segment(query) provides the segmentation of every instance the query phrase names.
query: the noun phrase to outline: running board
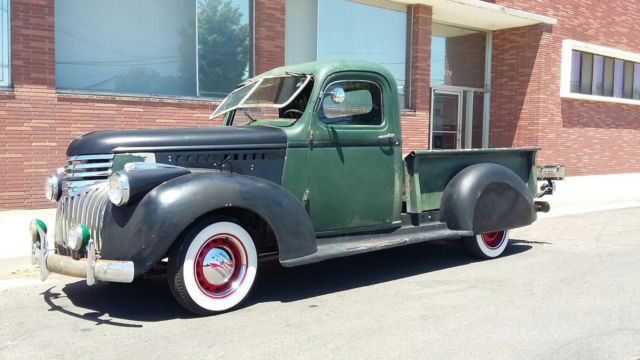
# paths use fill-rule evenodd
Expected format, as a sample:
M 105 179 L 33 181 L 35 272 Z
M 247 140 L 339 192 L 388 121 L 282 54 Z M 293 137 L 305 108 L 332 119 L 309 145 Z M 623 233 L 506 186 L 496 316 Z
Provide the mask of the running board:
M 316 252 L 306 256 L 280 262 L 284 267 L 292 267 L 314 263 L 330 259 L 348 256 L 412 244 L 435 240 L 453 239 L 474 235 L 469 231 L 450 231 L 444 223 L 436 222 L 419 226 L 404 226 L 391 231 L 332 237 L 317 238 L 318 247 Z

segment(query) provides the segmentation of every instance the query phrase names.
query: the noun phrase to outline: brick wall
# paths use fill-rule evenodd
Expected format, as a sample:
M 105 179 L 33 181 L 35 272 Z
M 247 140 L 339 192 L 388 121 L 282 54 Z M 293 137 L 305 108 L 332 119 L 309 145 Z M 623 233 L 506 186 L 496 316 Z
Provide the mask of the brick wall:
M 285 0 L 255 0 L 255 12 L 259 15 L 255 17 L 255 34 L 256 38 L 255 49 L 256 74 L 262 73 L 271 69 L 285 64 Z
M 430 97 L 430 74 L 431 42 L 432 8 L 424 5 L 411 5 L 408 12 L 408 25 L 411 37 L 411 48 L 408 52 L 408 73 L 410 80 L 410 106 L 413 112 L 408 111 L 401 113 L 403 148 L 403 153 L 416 149 L 426 149 L 428 145 L 429 121 Z
M 545 62 L 541 52 L 541 47 L 543 28 L 542 24 L 526 27 L 501 30 L 493 33 L 493 55 L 489 142 L 491 147 L 532 146 L 539 144 L 538 132 L 542 105 L 547 102 L 546 93 L 541 79 Z
M 621 0 L 604 1 L 572 0 L 559 1 L 539 0 L 525 2 L 514 0 L 497 0 L 496 3 L 557 18 L 559 22 L 552 27 L 534 27 L 499 31 L 494 36 L 493 89 L 491 119 L 492 132 L 491 139 L 492 146 L 515 145 L 541 145 L 543 149 L 538 158 L 538 163 L 565 163 L 569 175 L 579 175 L 630 172 L 640 172 L 640 106 L 560 98 L 560 76 L 561 44 L 563 39 L 572 39 L 618 49 L 640 53 L 640 38 L 637 34 L 637 26 L 640 22 L 640 2 Z
M 55 90 L 54 59 L 54 0 L 23 0 L 12 1 L 11 16 L 12 63 L 11 71 L 13 90 L 0 90 L 0 209 L 43 208 L 52 206 L 44 198 L 44 179 L 56 167 L 64 166 L 66 161 L 65 150 L 71 140 L 85 133 L 104 129 L 167 128 L 193 126 L 210 126 L 214 124 L 207 117 L 218 104 L 204 100 L 183 100 L 130 97 L 58 94 Z M 284 22 L 283 1 L 256 0 L 256 10 L 267 12 L 269 19 L 255 23 L 261 36 L 257 37 L 255 47 L 259 54 L 256 69 L 261 71 L 282 65 L 284 61 Z M 278 17 L 282 20 L 279 26 Z

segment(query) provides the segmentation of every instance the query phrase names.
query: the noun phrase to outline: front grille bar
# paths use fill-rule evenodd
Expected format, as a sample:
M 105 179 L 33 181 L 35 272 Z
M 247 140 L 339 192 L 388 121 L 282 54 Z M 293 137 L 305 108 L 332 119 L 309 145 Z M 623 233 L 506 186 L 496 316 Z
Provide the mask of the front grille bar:
M 100 232 L 103 222 L 104 213 L 108 203 L 107 185 L 106 181 L 112 172 L 114 154 L 95 154 L 69 157 L 68 164 L 65 169 L 62 188 L 64 194 L 58 204 L 56 223 L 56 245 L 65 255 L 80 257 L 85 255 L 69 249 L 66 245 L 68 238 L 69 231 L 75 226 L 82 224 L 89 229 L 91 237 L 95 242 L 97 251 L 100 251 L 102 243 Z
M 96 154 L 94 155 L 84 155 L 69 157 L 68 164 L 65 169 L 62 189 L 65 195 L 72 197 L 85 192 L 108 179 L 112 172 L 113 158 L 114 154 Z
M 101 184 L 93 187 L 88 191 L 77 195 L 73 197 L 66 196 L 62 198 L 58 205 L 56 217 L 56 244 L 66 247 L 68 235 L 71 228 L 80 224 L 84 225 L 89 229 L 91 237 L 95 242 L 98 253 L 101 249 L 102 241 L 100 232 L 103 222 L 103 218 L 108 202 L 108 197 L 106 183 Z M 83 254 L 74 252 L 67 255 L 79 257 Z
M 69 159 L 69 163 L 65 170 L 65 180 L 90 180 L 98 178 L 102 178 L 106 179 L 111 173 L 112 166 L 113 154 L 101 154 L 97 155 L 87 155 L 71 157 Z

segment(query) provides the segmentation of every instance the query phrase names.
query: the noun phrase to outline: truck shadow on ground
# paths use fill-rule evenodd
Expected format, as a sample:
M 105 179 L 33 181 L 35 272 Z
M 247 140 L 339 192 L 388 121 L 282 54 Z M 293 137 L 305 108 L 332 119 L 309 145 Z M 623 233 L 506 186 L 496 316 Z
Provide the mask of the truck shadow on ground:
M 286 303 L 323 295 L 391 281 L 426 273 L 448 269 L 476 262 L 477 260 L 468 256 L 461 244 L 454 242 L 430 242 L 332 260 L 295 268 L 282 268 L 276 260 L 261 262 L 260 272 L 250 296 L 243 307 L 248 307 L 264 302 L 278 301 Z M 118 321 L 154 322 L 193 317 L 190 313 L 182 309 L 175 301 L 168 288 L 165 275 L 139 280 L 131 284 L 99 283 L 89 289 L 84 281 L 68 283 L 60 291 L 53 287 L 42 293 L 44 300 L 49 306 L 51 311 L 58 311 L 66 315 L 80 318 L 99 325 L 107 325 L 131 327 L 141 327 L 142 325 Z M 529 250 L 540 242 L 513 239 L 502 257 L 519 254 Z M 58 303 L 64 296 L 78 309 L 62 306 Z

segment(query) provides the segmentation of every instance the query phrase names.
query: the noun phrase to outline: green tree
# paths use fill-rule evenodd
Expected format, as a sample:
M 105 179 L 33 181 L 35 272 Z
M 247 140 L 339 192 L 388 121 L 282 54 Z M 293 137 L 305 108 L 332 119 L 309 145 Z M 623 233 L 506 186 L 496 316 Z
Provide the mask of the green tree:
M 248 25 L 242 22 L 242 11 L 229 0 L 198 0 L 197 6 L 198 38 L 198 76 L 201 95 L 206 96 L 221 97 L 231 92 L 235 85 L 246 78 L 248 70 L 249 46 L 249 36 Z

